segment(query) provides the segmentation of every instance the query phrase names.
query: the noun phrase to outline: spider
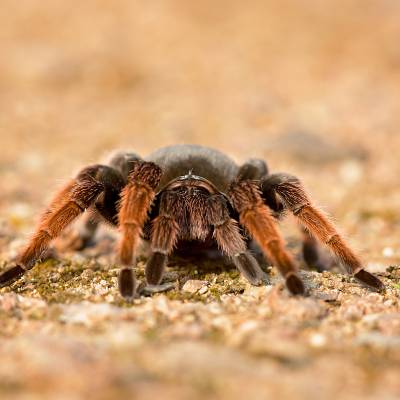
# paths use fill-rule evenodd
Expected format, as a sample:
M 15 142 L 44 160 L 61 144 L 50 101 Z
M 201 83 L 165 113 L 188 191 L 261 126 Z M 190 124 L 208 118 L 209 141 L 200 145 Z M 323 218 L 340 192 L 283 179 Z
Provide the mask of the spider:
M 57 193 L 41 217 L 36 231 L 26 246 L 17 257 L 15 265 L 0 274 L 0 286 L 9 285 L 31 269 L 47 250 L 52 240 L 59 236 L 66 227 L 87 210 L 93 213 L 96 221 L 105 221 L 120 229 L 121 235 L 118 248 L 119 261 L 122 267 L 119 274 L 118 282 L 121 295 L 129 300 L 136 295 L 136 281 L 133 267 L 138 244 L 141 238 L 149 242 L 151 251 L 145 270 L 147 284 L 155 287 L 161 283 L 169 255 L 181 248 L 193 248 L 200 243 L 204 249 L 217 249 L 230 259 L 244 277 L 253 285 L 268 283 L 268 278 L 249 249 L 253 239 L 269 261 L 279 269 L 289 291 L 294 295 L 305 294 L 305 287 L 298 273 L 298 265 L 287 251 L 277 224 L 278 219 L 287 209 L 303 224 L 305 236 L 303 250 L 305 261 L 314 266 L 324 264 L 319 256 L 317 240 L 327 246 L 355 278 L 374 289 L 383 289 L 383 283 L 364 269 L 361 262 L 338 232 L 328 217 L 314 205 L 298 178 L 287 174 L 270 174 L 266 163 L 259 159 L 251 159 L 240 166 L 224 154 L 214 149 L 193 145 L 174 145 L 157 150 L 144 159 L 132 152 L 117 152 L 106 165 L 99 164 L 85 167 Z M 98 223 L 88 218 L 81 236 L 83 246 L 93 237 Z

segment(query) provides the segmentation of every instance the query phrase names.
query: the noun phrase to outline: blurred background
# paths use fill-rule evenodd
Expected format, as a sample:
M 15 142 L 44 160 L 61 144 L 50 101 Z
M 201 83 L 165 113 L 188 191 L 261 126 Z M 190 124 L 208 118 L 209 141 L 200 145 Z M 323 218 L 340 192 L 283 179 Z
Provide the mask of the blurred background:
M 400 84 L 400 4 L 394 0 L 347 0 L 342 2 L 309 0 L 253 0 L 247 3 L 231 0 L 193 2 L 156 0 L 152 1 L 105 0 L 69 1 L 2 0 L 0 12 L 0 143 L 1 217 L 21 229 L 28 225 L 56 187 L 81 166 L 98 160 L 114 148 L 131 148 L 144 155 L 158 147 L 176 143 L 196 143 L 217 147 L 241 162 L 250 157 L 265 157 L 273 170 L 284 170 L 302 176 L 311 192 L 340 219 L 347 218 L 347 231 L 368 249 L 373 246 L 377 233 L 381 234 L 380 248 L 390 246 L 399 232 L 398 206 L 400 198 L 397 154 L 399 150 Z
M 161 146 L 179 143 L 195 143 L 216 147 L 241 162 L 250 157 L 261 157 L 267 160 L 272 170 L 290 172 L 301 177 L 314 197 L 330 211 L 350 238 L 352 245 L 361 250 L 370 270 L 381 270 L 400 261 L 400 180 L 399 176 L 400 124 L 400 2 L 396 0 L 282 0 L 220 1 L 154 0 L 88 0 L 84 1 L 2 0 L 0 10 L 0 221 L 3 249 L 13 240 L 24 241 L 54 189 L 82 166 L 102 159 L 107 152 L 117 148 L 132 149 L 144 155 Z

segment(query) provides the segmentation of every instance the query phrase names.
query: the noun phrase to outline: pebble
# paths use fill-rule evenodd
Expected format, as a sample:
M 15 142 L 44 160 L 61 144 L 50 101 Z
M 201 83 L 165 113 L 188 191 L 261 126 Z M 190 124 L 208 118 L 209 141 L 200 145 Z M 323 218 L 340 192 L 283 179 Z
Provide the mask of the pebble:
M 9 312 L 16 308 L 18 300 L 17 299 L 17 295 L 14 293 L 7 293 L 1 296 L 0 297 L 0 310 L 7 312 Z
M 246 297 L 254 298 L 255 299 L 259 299 L 263 298 L 270 292 L 273 287 L 274 286 L 258 286 L 248 285 L 245 290 L 243 294 Z
M 389 247 L 385 247 L 382 252 L 383 256 L 387 258 L 393 257 L 395 253 L 394 252 L 393 248 Z
M 205 286 L 201 287 L 199 291 L 197 292 L 202 295 L 203 294 L 207 293 L 208 292 L 208 288 L 205 284 Z
M 337 301 L 339 296 L 339 292 L 337 291 L 330 291 L 328 292 L 321 292 L 315 293 L 315 297 L 322 300 L 326 302 L 332 302 Z
M 322 334 L 317 333 L 312 335 L 311 336 L 309 340 L 311 346 L 315 348 L 321 348 L 325 346 L 327 342 L 327 340 L 326 336 Z
M 182 290 L 193 294 L 199 292 L 202 288 L 206 287 L 207 288 L 208 283 L 207 281 L 197 280 L 189 280 L 183 285 Z

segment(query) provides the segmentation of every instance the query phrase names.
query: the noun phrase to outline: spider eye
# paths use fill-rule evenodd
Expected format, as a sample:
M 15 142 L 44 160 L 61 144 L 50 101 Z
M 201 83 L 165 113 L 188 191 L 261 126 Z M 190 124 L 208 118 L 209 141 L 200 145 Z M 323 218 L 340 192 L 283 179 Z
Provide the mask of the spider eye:
M 188 188 L 184 186 L 179 186 L 177 187 L 172 189 L 171 191 L 179 195 L 186 195 L 188 192 Z
M 203 195 L 208 195 L 210 194 L 208 190 L 206 188 L 202 187 L 194 187 L 192 190 L 192 191 L 194 194 Z
M 210 195 L 210 193 L 206 188 L 199 186 L 186 186 L 182 185 L 172 189 L 173 192 L 179 195 L 185 196 L 186 195 Z

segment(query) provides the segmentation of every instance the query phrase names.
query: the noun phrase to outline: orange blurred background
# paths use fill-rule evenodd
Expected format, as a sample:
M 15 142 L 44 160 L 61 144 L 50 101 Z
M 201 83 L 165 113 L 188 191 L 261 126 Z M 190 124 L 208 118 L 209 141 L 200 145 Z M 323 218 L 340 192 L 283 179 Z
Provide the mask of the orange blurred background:
M 266 158 L 272 169 L 284 170 L 301 176 L 312 193 L 336 215 L 357 244 L 378 259 L 382 248 L 394 245 L 399 232 L 399 167 L 398 162 L 400 114 L 400 2 L 393 0 L 376 1 L 368 0 L 324 1 L 312 0 L 195 1 L 173 0 L 136 1 L 126 0 L 51 1 L 47 0 L 2 0 L 0 11 L 0 145 L 2 152 L 0 163 L 1 196 L 0 213 L 1 219 L 27 231 L 54 188 L 82 165 L 96 161 L 113 148 L 131 148 L 144 155 L 159 146 L 176 143 L 198 143 L 217 147 L 241 161 L 254 156 Z M 376 239 L 378 235 L 381 241 L 375 252 Z

